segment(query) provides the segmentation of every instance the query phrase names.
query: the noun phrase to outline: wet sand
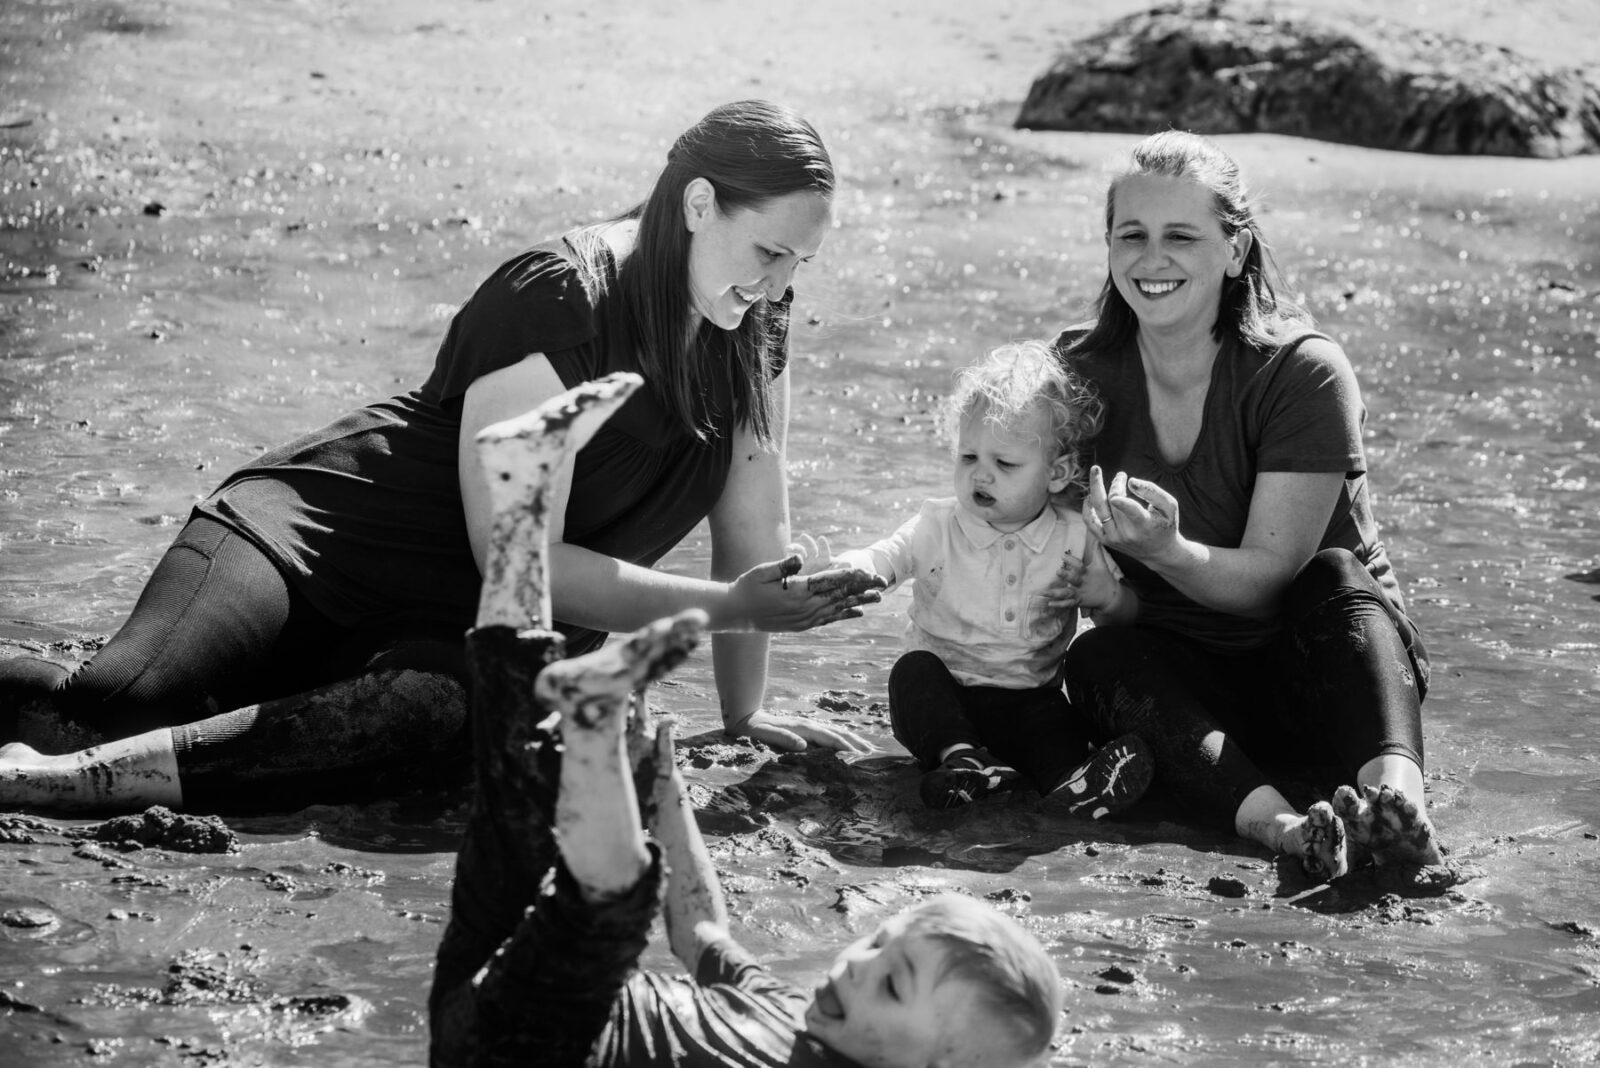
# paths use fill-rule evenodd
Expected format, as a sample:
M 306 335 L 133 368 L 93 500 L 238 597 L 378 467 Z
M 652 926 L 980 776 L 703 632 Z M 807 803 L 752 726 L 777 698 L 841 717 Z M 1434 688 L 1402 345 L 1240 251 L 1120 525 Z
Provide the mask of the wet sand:
M 842 177 L 838 229 L 798 283 L 790 460 L 795 526 L 848 546 L 882 534 L 945 482 L 931 414 L 953 368 L 999 340 L 1051 331 L 1086 313 L 1101 276 L 1099 163 L 1131 138 L 1011 131 L 1015 108 L 1059 41 L 1136 4 L 735 5 L 714 0 L 645 11 L 609 1 L 531 14 L 526 6 L 24 3 L 0 10 L 0 655 L 24 649 L 69 660 L 118 624 L 197 495 L 265 447 L 423 378 L 450 313 L 494 265 L 531 242 L 623 207 L 649 183 L 668 138 L 716 102 L 756 94 L 796 103 L 827 137 Z M 1072 991 L 1053 1064 L 1581 1064 L 1600 1060 L 1600 736 L 1588 716 L 1597 696 L 1596 315 L 1600 310 L 1600 162 L 1415 158 L 1271 136 L 1227 139 L 1268 197 L 1266 223 L 1294 283 L 1355 359 L 1369 409 L 1368 442 L 1380 520 L 1437 664 L 1426 720 L 1431 810 L 1465 882 L 1427 892 L 1359 877 L 1319 887 L 1228 834 L 1195 826 L 1160 797 L 1107 824 L 1046 818 L 1026 796 L 955 814 L 921 809 L 914 770 L 889 735 L 883 689 L 907 597 L 897 593 L 867 619 L 773 642 L 772 703 L 858 728 L 883 752 L 852 764 L 826 752 L 783 756 L 721 739 L 704 657 L 656 689 L 657 704 L 683 720 L 681 751 L 742 938 L 787 975 L 814 979 L 838 945 L 910 899 L 961 888 L 1012 910 L 1050 946 Z M 423 1062 L 426 988 L 446 908 L 463 797 L 450 788 L 224 818 L 238 849 L 211 854 L 83 837 L 89 822 L 0 815 L 0 1065 L 328 1065 Z M 1600 64 L 1600 13 L 1587 3 L 1453 4 L 1448 11 L 1347 0 L 1352 18 L 1383 13 L 1572 63 Z M 665 566 L 703 573 L 709 550 L 700 531 Z

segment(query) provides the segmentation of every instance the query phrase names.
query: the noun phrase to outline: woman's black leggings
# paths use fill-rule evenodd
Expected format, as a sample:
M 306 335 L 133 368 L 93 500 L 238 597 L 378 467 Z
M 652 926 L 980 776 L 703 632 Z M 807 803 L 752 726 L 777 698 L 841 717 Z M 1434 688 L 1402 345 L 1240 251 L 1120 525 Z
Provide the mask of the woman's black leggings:
M 1421 702 L 1426 693 L 1429 664 L 1421 639 L 1410 620 L 1394 612 L 1370 573 L 1345 549 L 1320 551 L 1296 576 L 1285 597 L 1282 632 L 1268 645 L 1241 653 L 1219 653 L 1175 632 L 1137 627 L 1096 627 L 1077 637 L 1067 651 L 1066 670 L 1068 698 L 1092 720 L 1099 743 L 1128 732 L 1138 733 L 1156 752 L 1158 777 L 1182 802 L 1202 808 L 1228 824 L 1246 795 L 1269 781 L 1256 761 L 1316 771 L 1335 765 L 1348 782 L 1362 765 L 1379 755 L 1400 754 L 1423 766 Z
M 265 555 L 244 537 L 211 519 L 194 516 L 158 564 L 126 623 L 92 659 L 76 670 L 29 656 L 0 661 L 0 744 L 24 735 L 15 720 L 23 708 L 63 724 L 62 738 L 92 741 L 124 737 L 172 726 L 181 770 L 205 768 L 221 771 L 247 757 L 238 747 L 257 748 L 264 743 L 254 707 L 241 715 L 234 712 L 384 669 L 410 668 L 461 677 L 465 670 L 460 638 L 339 627 L 308 603 Z M 318 742 L 301 737 L 303 752 L 314 753 Z M 336 763 L 341 755 L 323 749 L 323 759 Z

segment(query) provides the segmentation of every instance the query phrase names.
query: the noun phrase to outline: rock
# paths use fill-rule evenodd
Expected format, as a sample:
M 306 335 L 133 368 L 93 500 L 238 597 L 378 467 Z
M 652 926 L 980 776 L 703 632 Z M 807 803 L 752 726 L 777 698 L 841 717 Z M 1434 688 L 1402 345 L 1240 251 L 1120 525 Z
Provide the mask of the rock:
M 1208 882 L 1208 891 L 1214 895 L 1231 898 L 1242 898 L 1248 895 L 1250 889 L 1242 880 L 1231 876 L 1212 876 Z
M 1376 148 L 1429 153 L 1556 158 L 1600 152 L 1600 87 L 1578 69 L 1550 67 L 1512 51 L 1374 20 L 1343 27 L 1314 12 L 1241 2 L 1162 5 L 1124 18 L 1071 44 L 1033 85 L 1014 123 L 1019 128 L 1144 134 L 1175 127 L 1204 134 L 1275 133 Z
M 132 841 L 144 846 L 153 846 L 175 851 L 201 853 L 230 853 L 239 851 L 239 842 L 235 833 L 217 816 L 180 815 L 163 806 L 150 806 L 141 814 L 116 817 L 92 829 L 94 839 L 104 842 Z

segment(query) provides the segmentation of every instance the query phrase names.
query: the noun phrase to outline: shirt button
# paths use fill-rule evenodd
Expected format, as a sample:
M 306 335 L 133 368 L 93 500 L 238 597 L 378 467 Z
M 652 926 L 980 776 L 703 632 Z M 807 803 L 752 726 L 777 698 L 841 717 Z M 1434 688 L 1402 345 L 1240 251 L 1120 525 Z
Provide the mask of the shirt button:
M 1007 550 L 1011 550 L 1015 548 L 1015 541 L 1007 539 L 1004 544 L 1004 548 Z
M 1006 621 L 1010 622 L 1015 620 L 1015 611 L 1011 609 L 1007 609 L 1004 614 L 1004 617 Z
M 1013 574 L 1014 575 L 1008 575 L 1006 580 L 1008 585 L 1015 585 L 1017 581 L 1017 576 Z

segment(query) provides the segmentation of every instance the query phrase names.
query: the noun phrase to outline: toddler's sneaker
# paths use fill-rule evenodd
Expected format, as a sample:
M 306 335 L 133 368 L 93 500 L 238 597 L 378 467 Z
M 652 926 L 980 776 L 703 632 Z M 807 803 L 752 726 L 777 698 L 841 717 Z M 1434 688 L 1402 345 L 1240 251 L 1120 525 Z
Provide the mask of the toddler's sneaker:
M 1148 788 L 1153 778 L 1154 758 L 1149 746 L 1135 734 L 1127 734 L 1108 743 L 1072 772 L 1045 799 L 1046 809 L 1070 814 L 1083 813 L 1090 819 L 1098 819 L 1124 810 L 1139 800 Z
M 1001 763 L 985 749 L 968 747 L 953 752 L 937 767 L 923 775 L 920 785 L 921 799 L 929 808 L 950 808 L 968 804 L 983 798 L 1014 789 L 1023 779 L 1018 771 Z

